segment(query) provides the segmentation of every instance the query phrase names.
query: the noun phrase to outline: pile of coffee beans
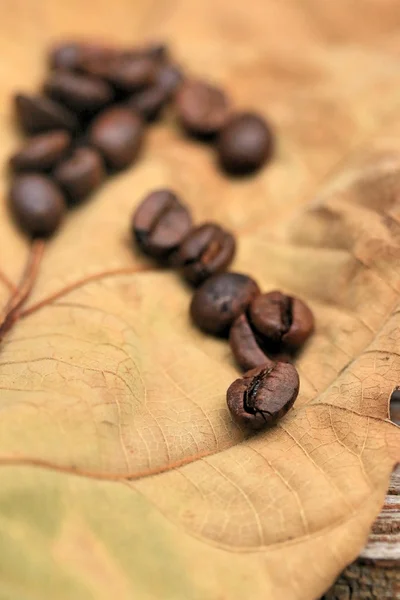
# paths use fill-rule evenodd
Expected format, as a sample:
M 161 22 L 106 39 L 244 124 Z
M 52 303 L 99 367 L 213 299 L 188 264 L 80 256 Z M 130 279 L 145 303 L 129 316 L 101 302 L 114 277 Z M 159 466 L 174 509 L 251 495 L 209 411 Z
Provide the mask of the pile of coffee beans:
M 11 211 L 21 228 L 30 236 L 49 236 L 57 229 L 64 217 L 68 207 L 81 202 L 97 189 L 107 175 L 126 168 L 137 160 L 144 141 L 146 125 L 160 116 L 167 105 L 172 104 L 183 130 L 194 138 L 206 138 L 214 144 L 220 165 L 226 172 L 237 174 L 254 172 L 266 162 L 272 151 L 272 132 L 263 119 L 256 114 L 235 112 L 226 93 L 210 83 L 183 75 L 182 69 L 174 63 L 165 44 L 154 44 L 130 49 L 86 42 L 64 42 L 51 49 L 48 58 L 49 72 L 40 95 L 16 94 L 14 100 L 16 116 L 23 131 L 31 137 L 9 161 L 13 176 L 9 197 Z M 227 237 L 222 240 L 223 232 L 215 226 L 199 229 L 177 257 L 188 280 L 201 282 L 203 254 L 212 273 L 231 260 L 234 250 L 233 237 Z M 206 255 L 207 248 L 221 242 L 225 249 L 215 258 Z M 160 232 L 154 234 L 156 245 Z
M 235 420 L 255 430 L 274 423 L 288 411 L 296 399 L 299 389 L 299 376 L 291 362 L 314 330 L 313 314 L 307 305 L 301 300 L 278 291 L 262 293 L 256 281 L 246 274 L 226 271 L 234 258 L 236 243 L 232 233 L 223 229 L 217 223 L 206 223 L 194 227 L 189 209 L 171 190 L 154 190 L 145 197 L 133 215 L 132 230 L 134 239 L 142 252 L 164 264 L 180 270 L 184 278 L 195 287 L 190 306 L 191 318 L 195 325 L 205 333 L 221 337 L 227 337 L 236 362 L 247 372 L 230 386 L 227 393 L 228 406 Z
M 10 210 L 22 230 L 31 237 L 49 237 L 60 226 L 68 207 L 80 203 L 99 187 L 107 175 L 123 169 L 134 163 L 140 154 L 147 124 L 160 116 L 167 105 L 172 104 L 184 132 L 194 139 L 207 140 L 214 145 L 221 169 L 230 174 L 249 174 L 261 168 L 272 155 L 273 139 L 270 128 L 260 116 L 249 111 L 237 112 L 226 92 L 212 83 L 183 75 L 163 43 L 133 48 L 118 48 L 97 43 L 65 42 L 51 49 L 48 59 L 49 73 L 40 95 L 17 94 L 14 99 L 16 115 L 22 129 L 30 138 L 10 160 L 12 175 L 9 197 Z M 275 422 L 293 405 L 299 391 L 299 377 L 291 361 L 313 331 L 314 321 L 310 309 L 300 300 L 277 291 L 262 293 L 256 281 L 246 274 L 226 272 L 235 255 L 236 243 L 234 235 L 216 223 L 208 222 L 195 226 L 189 209 L 172 190 L 160 189 L 149 193 L 136 210 L 132 224 L 133 237 L 142 252 L 162 264 L 178 270 L 195 289 L 190 306 L 191 319 L 205 333 L 228 338 L 236 362 L 248 372 L 230 386 L 227 393 L 228 406 L 234 418 L 242 425 L 258 429 Z

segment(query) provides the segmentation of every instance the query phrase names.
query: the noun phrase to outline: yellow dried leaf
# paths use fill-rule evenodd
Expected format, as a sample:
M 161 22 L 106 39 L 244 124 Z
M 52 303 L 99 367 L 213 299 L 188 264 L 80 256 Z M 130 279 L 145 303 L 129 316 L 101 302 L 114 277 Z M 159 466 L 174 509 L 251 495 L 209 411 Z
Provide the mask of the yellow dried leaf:
M 381 506 L 392 467 L 400 458 L 400 431 L 388 421 L 388 399 L 399 378 L 400 208 L 399 37 L 400 8 L 395 0 L 371 0 L 323 2 L 209 0 L 154 2 L 121 0 L 111 6 L 106 0 L 25 1 L 1 8 L 1 159 L 3 164 L 19 142 L 10 117 L 9 98 L 17 89 L 34 89 L 41 83 L 43 54 L 50 41 L 72 33 L 130 43 L 157 37 L 169 39 L 180 61 L 192 72 L 222 82 L 238 106 L 258 110 L 273 122 L 278 142 L 274 162 L 256 178 L 232 182 L 216 170 L 212 148 L 187 141 L 172 121 L 151 129 L 143 158 L 137 166 L 106 183 L 90 202 L 71 213 L 59 234 L 47 244 L 34 291 L 25 307 L 27 312 L 6 335 L 0 347 L 0 598 L 110 599 L 233 600 L 243 599 L 312 600 L 319 597 L 348 562 L 356 557 Z M 252 274 L 266 291 L 277 287 L 306 299 L 316 313 L 317 331 L 298 361 L 302 389 L 295 407 L 275 429 L 250 437 L 233 423 L 226 408 L 225 391 L 237 372 L 226 342 L 207 337 L 193 328 L 188 316 L 190 292 L 175 273 L 156 271 L 132 249 L 129 233 L 130 215 L 144 193 L 158 186 L 173 187 L 191 205 L 196 221 L 215 219 L 237 232 L 239 249 L 234 269 Z M 0 205 L 0 303 L 4 306 L 23 269 L 30 248 L 10 221 L 4 201 Z

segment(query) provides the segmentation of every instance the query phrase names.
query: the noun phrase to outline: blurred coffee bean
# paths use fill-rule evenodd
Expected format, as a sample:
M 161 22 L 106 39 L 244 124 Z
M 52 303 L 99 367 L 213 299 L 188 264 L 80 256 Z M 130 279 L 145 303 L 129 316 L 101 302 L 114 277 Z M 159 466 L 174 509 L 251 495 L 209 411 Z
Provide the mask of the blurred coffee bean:
M 135 240 L 142 251 L 150 256 L 163 260 L 169 257 L 176 249 L 191 229 L 192 223 L 190 211 L 178 198 L 175 193 L 167 189 L 161 189 L 152 192 L 146 196 L 136 210 L 133 218 L 132 229 Z
M 137 156 L 142 143 L 144 132 L 143 123 L 140 117 L 131 110 L 127 108 L 119 107 L 113 107 L 103 112 L 94 119 L 89 131 L 89 142 L 99 150 L 109 167 L 113 169 L 121 169 L 129 165 Z
M 223 91 L 215 86 L 203 81 L 187 81 L 182 86 L 176 98 L 176 106 L 179 120 L 187 131 L 196 135 L 209 135 L 217 133 L 224 126 L 229 114 L 230 104 L 226 95 Z
M 103 160 L 99 152 L 94 149 L 87 147 L 79 147 L 74 150 L 71 156 L 59 163 L 53 173 L 53 177 L 64 190 L 69 198 L 73 203 L 77 203 L 86 197 L 96 189 L 105 178 L 105 170 Z
M 166 63 L 169 59 L 169 53 L 167 45 L 163 43 L 158 42 L 154 42 L 144 46 L 141 50 L 142 53 L 150 58 L 155 60 L 160 63 Z
M 147 56 L 134 56 L 130 57 L 119 57 L 110 63 L 108 77 L 109 81 L 117 88 L 125 92 L 131 92 L 150 85 L 155 81 L 157 70 L 157 64 L 155 60 Z
M 272 132 L 262 117 L 258 115 L 250 113 L 243 113 L 235 115 L 227 121 L 221 130 L 218 139 L 217 150 L 220 162 L 224 169 L 230 173 L 237 174 L 244 174 L 252 172 L 258 169 L 271 157 L 273 144 Z
M 10 209 L 15 219 L 21 228 L 27 233 L 33 236 L 47 236 L 52 234 L 59 226 L 65 213 L 66 207 L 65 201 L 62 193 L 53 181 L 49 178 L 42 175 L 34 174 L 24 174 L 16 177 L 11 186 L 9 198 Z
M 88 111 L 93 112 L 109 104 L 113 99 L 114 94 L 110 85 L 106 82 L 98 78 L 66 71 L 54 71 L 49 77 L 45 83 L 44 88 L 45 93 L 53 99 L 63 103 L 73 110 L 79 113 Z
M 30 96 L 23 94 L 17 94 L 14 99 L 16 115 L 19 122 L 24 131 L 29 134 L 33 134 L 55 129 L 65 129 L 74 132 L 78 129 L 78 121 L 75 115 L 62 105 L 48 98 L 40 96 Z
M 117 50 L 115 48 L 104 45 L 100 43 L 93 43 L 73 41 L 66 41 L 57 44 L 50 49 L 48 59 L 50 68 L 64 70 L 75 70 L 80 68 L 82 62 L 88 60 L 104 60 L 116 54 Z
M 176 66 L 170 65 L 166 65 L 159 68 L 154 84 L 133 94 L 128 101 L 127 104 L 136 110 L 146 119 L 151 120 L 157 117 L 163 108 L 170 100 L 178 88 L 182 81 L 182 73 Z
M 30 170 L 45 171 L 51 169 L 66 153 L 71 143 L 71 135 L 65 131 L 53 131 L 32 137 L 28 141 L 20 150 L 11 157 L 10 162 L 11 168 L 17 171 Z

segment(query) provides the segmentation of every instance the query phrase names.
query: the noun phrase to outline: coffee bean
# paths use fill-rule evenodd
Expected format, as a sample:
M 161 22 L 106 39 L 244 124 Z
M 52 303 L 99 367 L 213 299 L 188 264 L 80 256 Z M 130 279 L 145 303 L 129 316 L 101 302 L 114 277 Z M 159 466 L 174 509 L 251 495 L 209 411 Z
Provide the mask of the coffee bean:
M 140 89 L 149 85 L 155 81 L 157 70 L 157 62 L 153 59 L 147 56 L 142 56 L 123 57 L 119 57 L 110 63 L 108 76 L 109 80 L 120 90 L 127 92 L 131 92 Z
M 167 64 L 159 69 L 156 82 L 164 91 L 168 98 L 171 98 L 177 91 L 179 87 L 182 83 L 184 78 L 182 71 L 177 65 Z
M 142 251 L 151 256 L 162 259 L 167 258 L 179 245 L 191 229 L 192 222 L 190 214 L 187 208 L 179 201 L 177 197 L 172 191 L 161 189 L 153 192 L 146 196 L 135 212 L 133 220 L 133 233 L 138 244 Z
M 108 52 L 98 53 L 84 51 L 82 54 L 77 65 L 77 70 L 81 73 L 102 79 L 109 80 L 110 71 L 117 60 L 121 60 L 121 52 L 111 48 Z
M 32 137 L 24 146 L 24 147 L 11 157 L 10 162 L 11 168 L 17 171 L 30 170 L 46 171 L 52 168 L 66 153 L 71 143 L 71 137 L 66 131 L 53 131 Z
M 238 174 L 243 174 L 252 172 L 258 169 L 270 158 L 272 151 L 272 135 L 271 131 L 264 120 L 259 115 L 248 113 L 242 113 L 234 116 L 226 122 L 219 135 L 217 146 L 217 150 L 220 162 L 224 169 L 231 173 Z
M 167 63 L 169 56 L 168 48 L 166 44 L 157 42 L 146 45 L 140 51 L 143 55 L 147 56 L 155 60 L 160 63 Z
M 47 236 L 52 234 L 60 224 L 64 215 L 66 207 L 63 195 L 54 182 L 46 176 L 35 174 L 25 174 L 16 177 L 11 186 L 9 198 L 10 208 L 14 217 L 22 229 L 27 233 L 33 236 Z
M 256 331 L 272 343 L 280 346 L 283 345 L 293 350 L 300 348 L 311 334 L 314 328 L 314 320 L 312 312 L 304 302 L 297 298 L 286 295 L 278 291 L 274 291 L 261 295 L 249 306 L 249 317 Z
M 95 60 L 100 61 L 108 59 L 110 56 L 114 56 L 117 52 L 115 48 L 109 47 L 99 43 L 92 43 L 72 41 L 67 41 L 56 45 L 49 51 L 49 65 L 51 69 L 72 70 L 80 69 L 82 62 L 89 60 Z
M 127 107 L 131 107 L 146 120 L 150 121 L 156 118 L 160 113 L 163 107 L 166 103 L 168 99 L 163 89 L 156 85 L 154 85 L 138 92 L 130 97 L 127 103 Z
M 114 169 L 120 169 L 124 168 L 134 161 L 138 154 L 142 143 L 144 132 L 143 124 L 141 118 L 132 111 L 127 108 L 119 107 L 113 107 L 103 112 L 94 119 L 89 132 L 89 140 L 100 152 L 103 156 L 108 166 Z
M 29 96 L 21 94 L 17 94 L 14 99 L 17 119 L 26 133 L 33 134 L 56 129 L 64 129 L 74 132 L 78 129 L 78 121 L 75 115 L 62 105 L 47 98 L 39 96 Z
M 220 335 L 226 335 L 232 323 L 241 313 L 245 311 L 251 302 L 260 292 L 259 288 L 256 282 L 247 275 L 236 273 L 223 273 L 214 275 L 205 281 L 196 291 L 193 296 L 190 308 L 191 315 L 194 322 L 199 328 L 208 333 Z
M 171 65 L 165 65 L 158 70 L 155 83 L 148 87 L 133 94 L 128 101 L 128 105 L 135 109 L 146 119 L 151 120 L 157 117 L 165 105 L 172 97 L 182 81 L 182 76 L 181 72 L 178 68 Z
M 290 354 L 300 348 L 311 334 L 314 327 L 314 320 L 310 309 L 300 300 L 275 291 L 267 294 L 259 294 L 251 303 L 246 314 L 240 315 L 235 321 L 230 329 L 229 342 L 234 356 L 239 365 L 246 370 L 263 365 L 271 358 L 286 362 L 291 359 Z
M 75 42 L 64 42 L 51 48 L 48 59 L 50 68 L 59 69 L 73 69 L 77 66 L 82 48 L 82 44 Z
M 63 103 L 73 110 L 79 113 L 96 111 L 110 103 L 113 99 L 114 94 L 112 89 L 108 83 L 98 78 L 66 71 L 54 71 L 49 77 L 44 85 L 44 92 L 53 99 Z
M 203 81 L 187 81 L 181 88 L 176 99 L 176 106 L 179 119 L 187 131 L 196 135 L 209 135 L 214 134 L 219 131 L 227 120 L 230 108 L 228 99 L 225 93 L 218 88 Z
M 227 390 L 227 401 L 228 407 L 234 419 L 240 424 L 254 430 L 258 430 L 275 423 L 286 414 L 293 405 L 298 395 L 300 382 L 298 374 L 294 366 L 288 363 L 270 361 L 270 364 L 249 371 L 241 378 L 234 381 Z
M 71 156 L 59 163 L 53 174 L 54 178 L 65 191 L 69 199 L 75 204 L 90 194 L 98 187 L 105 177 L 104 163 L 99 153 L 94 149 L 85 147 L 75 149 Z
M 229 334 L 229 343 L 233 354 L 238 364 L 246 371 L 253 368 L 264 365 L 269 362 L 270 359 L 267 353 L 263 348 L 250 324 L 246 314 L 240 314 L 232 325 Z
M 191 283 L 198 285 L 214 274 L 225 270 L 232 261 L 235 251 L 235 239 L 230 233 L 213 223 L 207 223 L 192 230 L 183 241 L 176 253 L 174 257 L 174 265 L 181 268 L 183 276 Z

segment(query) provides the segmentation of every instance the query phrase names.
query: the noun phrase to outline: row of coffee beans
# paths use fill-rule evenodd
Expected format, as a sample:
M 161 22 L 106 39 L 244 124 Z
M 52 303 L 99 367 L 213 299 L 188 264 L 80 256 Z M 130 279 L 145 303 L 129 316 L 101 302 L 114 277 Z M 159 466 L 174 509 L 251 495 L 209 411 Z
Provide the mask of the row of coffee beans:
M 65 42 L 50 50 L 48 59 L 50 71 L 39 95 L 16 94 L 15 108 L 18 121 L 24 132 L 31 136 L 25 144 L 10 160 L 10 166 L 14 174 L 9 196 L 12 213 L 22 229 L 31 236 L 49 236 L 58 228 L 69 206 L 79 203 L 97 189 L 107 174 L 126 168 L 136 160 L 143 144 L 146 123 L 159 117 L 168 104 L 173 104 L 178 120 L 188 135 L 206 137 L 215 144 L 220 164 L 229 173 L 248 173 L 259 169 L 271 155 L 272 145 L 271 131 L 262 118 L 256 114 L 235 112 L 226 93 L 208 82 L 185 77 L 181 69 L 174 63 L 166 46 L 162 44 L 123 49 L 94 43 L 75 43 Z M 203 237 L 218 235 L 215 231 L 198 232 L 193 243 L 201 245 Z M 233 249 L 231 240 L 227 245 L 225 261 Z M 190 245 L 185 251 L 192 252 Z
M 191 319 L 205 333 L 229 338 L 230 347 L 237 362 L 247 373 L 231 385 L 227 394 L 228 405 L 235 419 L 241 423 L 254 429 L 259 429 L 274 422 L 288 411 L 297 397 L 299 388 L 299 376 L 291 362 L 314 330 L 314 317 L 308 306 L 301 300 L 278 291 L 262 293 L 256 281 L 248 275 L 226 271 L 233 259 L 236 245 L 233 235 L 216 224 L 208 222 L 198 226 L 193 226 L 190 211 L 171 190 L 157 190 L 147 195 L 134 213 L 132 228 L 134 238 L 142 252 L 174 268 L 180 269 L 185 279 L 196 287 L 190 306 Z

